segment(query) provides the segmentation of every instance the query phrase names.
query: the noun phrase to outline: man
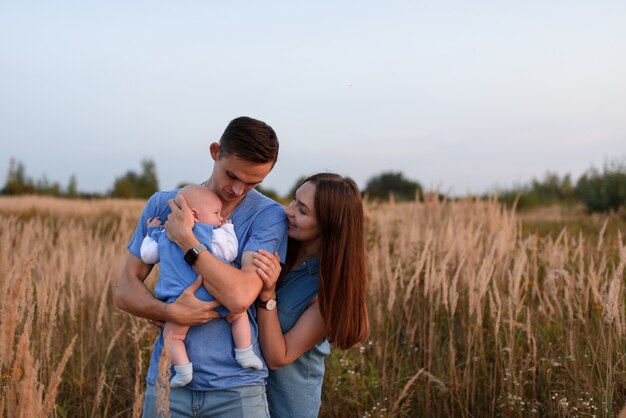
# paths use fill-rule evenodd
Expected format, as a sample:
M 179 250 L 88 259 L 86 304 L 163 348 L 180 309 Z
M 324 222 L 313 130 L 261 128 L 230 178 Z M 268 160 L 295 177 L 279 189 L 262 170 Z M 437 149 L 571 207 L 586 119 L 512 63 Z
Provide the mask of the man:
M 240 270 L 226 264 L 205 251 L 192 233 L 193 217 L 184 199 L 174 201 L 177 190 L 159 192 L 152 196 L 145 207 L 129 246 L 129 254 L 115 290 L 115 303 L 129 313 L 156 321 L 169 321 L 184 325 L 200 325 L 191 328 L 185 341 L 190 359 L 194 366 L 194 379 L 186 387 L 172 389 L 170 393 L 170 413 L 174 416 L 188 416 L 192 414 L 218 416 L 268 416 L 264 386 L 267 370 L 242 369 L 236 362 L 229 324 L 213 310 L 219 304 L 215 301 L 202 302 L 193 293 L 202 285 L 223 305 L 233 313 L 242 312 L 252 305 L 263 286 L 253 263 L 252 254 L 262 248 L 271 252 L 278 251 L 284 260 L 287 239 L 285 214 L 282 207 L 253 189 L 263 181 L 275 164 L 278 154 L 278 140 L 272 128 L 263 122 L 247 117 L 240 117 L 230 122 L 219 142 L 210 144 L 210 153 L 214 163 L 212 174 L 203 185 L 216 193 L 222 202 L 222 218 L 232 220 L 240 246 L 236 262 Z M 180 246 L 180 253 L 201 277 L 174 302 L 170 304 L 157 300 L 143 284 L 153 266 L 142 263 L 139 251 L 146 229 L 146 220 L 156 216 L 166 221 L 165 228 L 169 239 Z M 164 341 L 160 336 L 155 344 L 147 377 L 148 382 L 144 407 L 144 417 L 156 416 L 155 382 L 158 377 L 158 364 Z M 259 353 L 254 306 L 250 314 L 254 352 Z

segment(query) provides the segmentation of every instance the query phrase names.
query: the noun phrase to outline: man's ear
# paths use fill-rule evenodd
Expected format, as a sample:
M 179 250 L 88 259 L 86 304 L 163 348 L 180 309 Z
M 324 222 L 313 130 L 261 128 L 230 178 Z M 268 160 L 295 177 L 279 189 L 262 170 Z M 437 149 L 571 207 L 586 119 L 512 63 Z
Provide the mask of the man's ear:
M 216 161 L 219 159 L 220 151 L 219 144 L 215 142 L 211 143 L 209 148 L 211 156 L 214 161 Z

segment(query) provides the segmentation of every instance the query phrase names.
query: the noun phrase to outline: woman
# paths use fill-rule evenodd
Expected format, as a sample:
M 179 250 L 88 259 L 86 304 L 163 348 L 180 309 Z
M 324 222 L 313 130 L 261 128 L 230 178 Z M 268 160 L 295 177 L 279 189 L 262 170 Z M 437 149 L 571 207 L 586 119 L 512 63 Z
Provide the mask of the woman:
M 284 269 L 281 270 L 279 256 L 262 250 L 255 255 L 256 270 L 265 283 L 259 298 L 257 317 L 262 352 L 267 365 L 271 369 L 266 388 L 271 417 L 316 417 L 319 412 L 324 371 L 324 359 L 330 352 L 329 343 L 340 349 L 346 349 L 365 340 L 370 332 L 365 299 L 366 275 L 363 210 L 359 189 L 353 180 L 335 174 L 321 173 L 308 178 L 297 191 L 294 201 L 285 209 L 289 224 L 289 242 Z

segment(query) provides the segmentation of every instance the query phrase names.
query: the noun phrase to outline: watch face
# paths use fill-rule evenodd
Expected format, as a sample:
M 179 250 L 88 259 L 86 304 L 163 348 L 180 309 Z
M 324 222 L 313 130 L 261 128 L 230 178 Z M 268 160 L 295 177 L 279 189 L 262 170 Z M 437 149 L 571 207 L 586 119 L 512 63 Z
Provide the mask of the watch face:
M 266 302 L 266 309 L 268 310 L 272 310 L 276 308 L 277 303 L 275 299 L 271 299 Z
M 207 250 L 207 247 L 201 244 L 194 247 L 193 247 L 186 252 L 184 256 L 184 260 L 190 265 L 193 265 L 202 251 Z
M 184 256 L 184 260 L 190 265 L 193 265 L 196 260 L 198 256 L 197 250 L 195 248 L 191 248 Z

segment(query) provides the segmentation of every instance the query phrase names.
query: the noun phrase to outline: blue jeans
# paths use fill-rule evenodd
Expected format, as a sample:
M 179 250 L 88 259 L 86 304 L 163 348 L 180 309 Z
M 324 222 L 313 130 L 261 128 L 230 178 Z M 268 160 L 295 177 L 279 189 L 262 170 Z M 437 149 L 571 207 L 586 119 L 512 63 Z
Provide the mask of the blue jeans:
M 172 388 L 169 395 L 170 407 L 169 415 L 158 414 L 155 389 L 154 385 L 148 383 L 145 394 L 143 418 L 152 418 L 169 416 L 174 418 L 181 417 L 208 417 L 231 418 L 269 418 L 265 386 L 260 385 L 250 386 L 243 386 L 229 389 L 205 391 L 193 391 L 184 387 Z

